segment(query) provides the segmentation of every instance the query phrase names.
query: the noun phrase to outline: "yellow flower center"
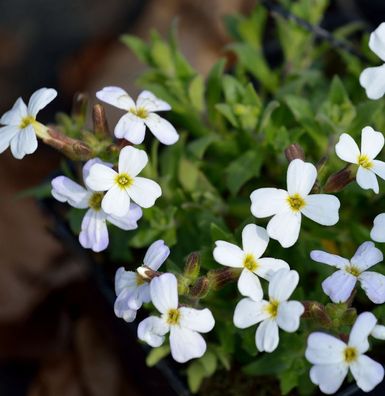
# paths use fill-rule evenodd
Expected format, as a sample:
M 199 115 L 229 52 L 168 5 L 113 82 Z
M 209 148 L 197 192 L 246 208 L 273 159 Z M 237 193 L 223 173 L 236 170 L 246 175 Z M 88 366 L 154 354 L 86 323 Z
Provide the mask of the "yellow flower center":
M 133 178 L 129 176 L 129 175 L 125 173 L 122 173 L 117 175 L 115 181 L 122 190 L 131 186 L 133 182 Z
M 351 363 L 358 359 L 358 354 L 356 348 L 347 346 L 344 351 L 344 358 L 346 363 Z
M 99 211 L 101 208 L 101 203 L 104 196 L 104 193 L 102 192 L 94 192 L 89 199 L 88 203 L 90 208 L 96 211 Z
M 167 313 L 167 323 L 170 325 L 177 325 L 179 322 L 180 317 L 180 313 L 178 309 L 169 309 Z
M 140 118 L 145 119 L 147 118 L 149 113 L 148 112 L 145 108 L 141 107 L 138 108 L 134 108 L 130 109 L 130 112 Z
M 140 286 L 146 283 L 146 281 L 138 274 L 136 274 L 136 285 L 139 286 Z
M 373 163 L 372 162 L 368 157 L 367 155 L 361 154 L 358 158 L 358 164 L 364 168 L 367 169 L 371 169 L 373 167 Z
M 276 317 L 278 313 L 279 301 L 275 300 L 270 300 L 270 301 L 266 308 L 267 313 L 271 316 L 270 317 L 274 318 Z
M 293 195 L 288 197 L 287 200 L 288 203 L 291 209 L 295 212 L 297 212 L 301 210 L 306 204 L 304 199 L 297 193 Z
M 31 116 L 27 116 L 23 118 L 22 119 L 19 125 L 20 129 L 23 129 L 30 125 L 35 123 L 36 121 L 34 117 Z
M 253 272 L 254 271 L 258 268 L 258 265 L 252 254 L 246 254 L 244 258 L 243 264 L 244 268 L 245 268 Z

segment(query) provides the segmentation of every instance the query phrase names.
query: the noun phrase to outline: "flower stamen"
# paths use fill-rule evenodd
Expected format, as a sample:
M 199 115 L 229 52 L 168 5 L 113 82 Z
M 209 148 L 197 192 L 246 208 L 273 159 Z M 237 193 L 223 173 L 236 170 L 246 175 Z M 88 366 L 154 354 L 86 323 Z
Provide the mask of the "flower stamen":
M 367 155 L 361 154 L 360 154 L 358 158 L 358 164 L 364 168 L 367 169 L 371 169 L 373 167 L 373 163 L 372 162 L 368 157 Z
M 147 118 L 149 114 L 147 110 L 143 107 L 138 107 L 140 108 L 131 108 L 129 111 L 133 114 L 140 118 L 145 119 Z
M 248 269 L 248 270 L 253 272 L 258 268 L 258 264 L 252 254 L 246 254 L 243 263 L 244 268 Z
M 351 265 L 345 267 L 346 272 L 349 272 L 347 273 L 354 275 L 352 276 L 358 277 L 361 273 L 360 269 L 358 267 Z
M 133 178 L 129 176 L 129 175 L 125 173 L 122 173 L 117 175 L 115 181 L 121 189 L 125 189 L 131 186 L 133 182 Z
M 27 116 L 22 118 L 20 123 L 19 126 L 20 129 L 23 129 L 34 123 L 35 123 L 35 118 L 31 116 Z
M 267 313 L 273 318 L 277 317 L 278 313 L 279 301 L 275 300 L 270 300 L 270 301 L 266 308 Z
M 287 200 L 288 203 L 291 209 L 295 212 L 297 212 L 301 210 L 306 204 L 304 199 L 297 193 L 293 195 L 288 197 Z
M 104 195 L 104 193 L 102 192 L 94 192 L 89 199 L 88 204 L 90 208 L 96 211 L 99 211 L 101 208 L 101 203 L 103 199 Z
M 180 317 L 180 313 L 178 309 L 169 309 L 167 313 L 167 318 L 166 320 L 169 325 L 177 325 L 179 322 Z
M 344 351 L 344 358 L 345 362 L 349 364 L 353 362 L 358 359 L 358 354 L 356 348 L 347 346 Z

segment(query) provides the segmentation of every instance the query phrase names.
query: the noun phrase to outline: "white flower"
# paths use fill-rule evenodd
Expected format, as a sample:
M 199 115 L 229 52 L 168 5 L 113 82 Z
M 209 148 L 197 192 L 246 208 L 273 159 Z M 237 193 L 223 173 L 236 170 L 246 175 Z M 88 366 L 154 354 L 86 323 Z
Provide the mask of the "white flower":
M 379 187 L 376 175 L 385 180 L 385 162 L 381 161 L 375 159 L 384 146 L 384 137 L 382 133 L 375 131 L 370 127 L 366 127 L 362 129 L 361 142 L 361 151 L 351 136 L 345 133 L 341 135 L 339 141 L 335 147 L 336 153 L 338 157 L 345 161 L 359 166 L 357 171 L 356 180 L 360 187 L 364 189 L 372 189 L 375 193 L 379 193 Z
M 379 99 L 384 95 L 385 91 L 385 64 L 377 67 L 373 67 L 367 68 L 362 72 L 359 79 L 361 86 L 365 88 L 367 96 L 371 99 Z M 381 23 L 375 31 L 371 33 L 369 43 L 369 47 L 381 60 L 385 62 L 385 23 Z
M 244 295 L 250 296 L 257 300 L 262 299 L 263 291 L 258 276 L 270 280 L 273 273 L 280 269 L 285 268 L 289 269 L 289 265 L 283 260 L 271 258 L 260 258 L 268 246 L 269 238 L 265 229 L 254 224 L 250 224 L 245 226 L 242 232 L 242 249 L 235 245 L 224 241 L 216 241 L 216 246 L 213 252 L 214 258 L 220 264 L 231 267 L 239 268 L 243 268 L 238 281 L 238 289 Z
M 215 322 L 210 310 L 206 308 L 201 310 L 187 307 L 179 307 L 178 300 L 177 279 L 173 274 L 167 273 L 155 278 L 151 281 L 150 288 L 151 299 L 158 311 L 162 314 L 161 317 L 151 316 L 142 321 L 138 327 L 138 337 L 153 347 L 157 347 L 163 344 L 166 334 L 170 331 L 170 345 L 172 357 L 179 363 L 183 363 L 191 359 L 202 357 L 206 350 L 206 343 L 203 337 L 198 333 L 207 333 L 213 329 Z
M 135 319 L 137 310 L 143 305 L 141 304 L 150 302 L 150 284 L 140 276 L 140 269 L 149 268 L 155 271 L 157 271 L 170 254 L 170 250 L 163 240 L 158 240 L 151 244 L 147 251 L 143 260 L 143 265 L 138 267 L 136 271 L 125 271 L 123 267 L 118 269 L 115 276 L 115 290 L 117 298 L 115 302 L 114 309 L 116 316 L 123 318 L 126 322 L 131 322 Z
M 256 332 L 256 346 L 259 351 L 273 352 L 277 347 L 279 342 L 279 327 L 287 332 L 294 332 L 299 328 L 300 318 L 304 311 L 303 305 L 297 301 L 287 301 L 298 284 L 299 276 L 295 270 L 281 269 L 274 274 L 269 284 L 269 301 L 257 299 L 254 298 L 253 293 L 248 294 L 248 298 L 242 299 L 237 305 L 234 314 L 233 320 L 236 327 L 244 329 L 260 322 Z
M 290 162 L 287 173 L 287 184 L 288 192 L 282 189 L 270 188 L 261 188 L 254 191 L 250 197 L 252 203 L 251 207 L 251 211 L 254 216 L 258 218 L 263 218 L 273 216 L 269 222 L 267 228 L 267 232 L 270 237 L 279 241 L 284 248 L 292 246 L 297 240 L 299 235 L 301 222 L 301 214 L 320 224 L 330 226 L 336 224 L 339 219 L 338 212 L 340 205 L 339 199 L 331 195 L 323 194 L 309 194 L 315 182 L 317 175 L 317 171 L 314 165 L 305 162 L 299 159 L 296 159 Z
M 141 172 L 148 162 L 148 158 L 146 152 L 127 145 L 119 153 L 118 173 L 110 167 L 103 164 L 95 164 L 90 168 L 90 172 L 85 181 L 88 186 L 96 191 L 107 191 L 103 198 L 101 205 L 103 210 L 108 214 L 120 217 L 126 215 L 129 210 L 131 199 L 141 207 L 146 208 L 153 206 L 157 198 L 160 197 L 162 192 L 160 186 L 155 182 L 149 179 L 136 176 Z
M 385 213 L 381 213 L 375 217 L 373 227 L 370 234 L 372 240 L 376 241 L 377 242 L 385 242 Z
M 370 391 L 383 380 L 384 374 L 384 370 L 382 366 L 364 354 L 369 348 L 368 337 L 372 331 L 377 321 L 374 315 L 369 312 L 364 312 L 358 316 L 356 321 L 351 330 L 348 343 L 328 334 L 317 332 L 310 334 L 305 355 L 308 361 L 314 365 L 310 371 L 310 378 L 313 383 L 318 386 L 323 393 L 332 394 L 336 392 L 340 387 L 350 369 L 353 376 L 356 381 L 359 388 L 366 392 Z
M 134 144 L 139 144 L 144 141 L 146 125 L 150 130 L 161 143 L 168 145 L 174 144 L 179 139 L 179 135 L 171 123 L 157 115 L 155 112 L 171 110 L 171 106 L 167 103 L 159 99 L 149 91 L 143 91 L 138 97 L 136 104 L 126 91 L 118 87 L 106 87 L 96 93 L 97 98 L 116 107 L 128 112 L 120 119 L 115 128 L 114 133 L 117 138 L 124 138 Z
M 375 325 L 373 329 L 370 334 L 373 337 L 380 340 L 385 340 L 385 326 L 383 325 Z
M 100 192 L 96 192 L 89 188 L 84 187 L 64 176 L 58 176 L 52 180 L 52 196 L 61 202 L 67 202 L 72 206 L 76 208 L 83 209 L 89 208 L 84 217 L 81 226 L 81 231 L 79 235 L 80 244 L 85 248 L 89 248 L 96 252 L 99 252 L 107 248 L 109 242 L 108 231 L 106 221 L 124 230 L 132 230 L 137 228 L 137 221 L 142 217 L 142 211 L 137 205 L 131 204 L 129 212 L 124 217 L 118 217 L 105 213 L 101 207 L 101 202 L 104 194 Z M 104 163 L 97 158 L 87 161 L 83 168 L 83 180 L 85 180 L 89 173 L 90 167 L 97 163 L 107 166 L 113 166 L 110 164 Z
M 385 302 L 385 276 L 381 274 L 366 270 L 383 260 L 383 255 L 381 251 L 375 247 L 373 242 L 367 241 L 360 245 L 355 254 L 350 261 L 348 259 L 321 251 L 312 251 L 310 255 L 313 260 L 322 263 L 333 266 L 340 269 L 323 281 L 322 286 L 324 291 L 331 299 L 335 303 L 347 302 L 355 286 L 357 281 L 359 281 L 363 289 L 370 300 L 377 304 L 381 304 Z
M 53 89 L 41 88 L 32 94 L 27 107 L 22 98 L 18 98 L 12 108 L 1 117 L 0 124 L 6 125 L 0 128 L 0 153 L 4 152 L 9 146 L 14 157 L 21 160 L 26 154 L 30 154 L 36 151 L 38 145 L 36 136 L 45 137 L 47 133 L 46 127 L 36 120 L 36 116 L 40 110 L 44 108 L 48 104 L 57 96 L 57 91 Z

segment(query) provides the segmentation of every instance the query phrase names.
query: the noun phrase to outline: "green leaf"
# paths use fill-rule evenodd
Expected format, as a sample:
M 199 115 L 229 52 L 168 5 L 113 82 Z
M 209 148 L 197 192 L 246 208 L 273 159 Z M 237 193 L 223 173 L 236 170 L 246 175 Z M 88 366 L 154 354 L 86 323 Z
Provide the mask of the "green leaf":
M 188 91 L 190 100 L 194 108 L 199 112 L 203 111 L 204 105 L 204 89 L 205 89 L 203 77 L 201 75 L 197 75 L 191 82 L 189 86 L 189 90 Z
M 121 41 L 131 49 L 134 53 L 143 63 L 148 64 L 150 63 L 150 53 L 148 45 L 142 40 L 135 36 L 130 35 L 126 34 L 126 35 L 121 36 Z
M 209 119 L 212 121 L 216 119 L 216 112 L 215 105 L 219 102 L 221 98 L 222 86 L 222 77 L 226 61 L 225 59 L 220 59 L 212 68 L 208 74 L 206 94 Z
M 180 159 L 178 177 L 180 183 L 186 191 L 192 192 L 195 191 L 199 174 L 199 170 L 193 162 L 184 158 Z
M 174 72 L 174 67 L 172 54 L 170 48 L 168 44 L 161 40 L 156 40 L 152 45 L 150 49 L 150 54 L 153 61 L 156 66 L 162 71 L 166 74 L 171 76 Z
M 52 189 L 51 182 L 48 182 L 28 189 L 26 189 L 16 194 L 16 199 L 20 199 L 24 198 L 31 197 L 38 199 L 41 199 L 51 197 L 51 191 Z
M 214 353 L 209 350 L 207 350 L 207 351 L 199 361 L 201 363 L 205 370 L 205 376 L 209 376 L 213 375 L 216 370 L 217 366 L 217 357 Z
M 156 365 L 160 360 L 167 356 L 170 352 L 170 346 L 168 345 L 162 345 L 162 346 L 155 348 L 152 349 L 149 353 L 146 358 L 146 362 L 147 366 L 152 367 Z
M 70 208 L 70 209 L 67 214 L 67 218 L 71 229 L 73 233 L 77 235 L 80 233 L 82 220 L 86 212 L 86 210 L 74 208 Z
M 189 388 L 192 393 L 197 393 L 205 376 L 205 370 L 202 364 L 198 361 L 194 361 L 188 367 L 186 372 L 187 376 L 187 380 Z
M 214 134 L 210 134 L 212 135 L 205 136 L 195 140 L 189 144 L 188 144 L 187 148 L 189 152 L 193 154 L 196 158 L 201 159 L 204 155 L 207 149 L 211 144 L 219 139 L 217 135 Z
M 232 109 L 228 104 L 224 103 L 218 103 L 220 104 L 216 104 L 215 108 L 229 121 L 232 126 L 237 127 L 238 127 L 238 122 L 234 114 L 233 113 Z
M 284 395 L 288 394 L 291 390 L 297 386 L 298 386 L 298 373 L 292 370 L 287 370 L 280 374 L 279 375 L 280 387 L 282 395 Z
M 233 240 L 233 236 L 232 235 L 228 230 L 225 230 L 218 225 L 214 223 L 211 223 L 211 240 L 214 242 L 218 240 L 222 240 L 231 241 Z

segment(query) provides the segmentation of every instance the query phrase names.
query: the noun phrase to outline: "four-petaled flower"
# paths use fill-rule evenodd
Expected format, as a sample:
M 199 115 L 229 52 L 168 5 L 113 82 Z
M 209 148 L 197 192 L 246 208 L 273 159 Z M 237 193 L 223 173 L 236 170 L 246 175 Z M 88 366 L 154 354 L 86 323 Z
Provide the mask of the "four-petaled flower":
M 381 274 L 371 271 L 366 270 L 375 265 L 383 260 L 383 255 L 381 251 L 375 247 L 373 242 L 367 241 L 360 245 L 355 254 L 350 260 L 336 255 L 316 250 L 311 252 L 310 256 L 315 261 L 333 266 L 340 269 L 323 281 L 322 286 L 324 291 L 331 299 L 335 303 L 347 302 L 355 286 L 357 281 L 359 281 L 363 289 L 370 300 L 377 304 L 381 304 L 385 302 L 385 276 Z
M 375 100 L 380 98 L 384 95 L 385 91 L 385 64 L 375 67 L 370 67 L 363 70 L 361 74 L 359 79 L 361 86 L 365 88 L 367 96 L 371 99 Z M 369 47 L 381 60 L 385 62 L 385 23 L 381 23 L 376 30 L 371 33 L 369 41 Z
M 345 161 L 359 166 L 357 171 L 356 180 L 359 186 L 364 189 L 372 189 L 375 193 L 379 193 L 379 187 L 376 175 L 385 180 L 385 162 L 381 161 L 375 159 L 384 146 L 384 137 L 382 133 L 374 130 L 370 127 L 366 127 L 362 129 L 361 142 L 361 151 L 351 136 L 345 133 L 340 136 L 339 142 L 335 145 L 335 150 L 338 157 Z
M 255 293 L 244 294 L 248 297 L 243 299 L 237 304 L 233 319 L 235 326 L 242 329 L 260 323 L 257 329 L 255 338 L 258 351 L 272 352 L 277 348 L 279 341 L 279 327 L 287 332 L 294 332 L 298 329 L 300 322 L 300 317 L 304 311 L 303 305 L 297 301 L 287 301 L 298 284 L 299 276 L 296 271 L 287 269 L 281 269 L 272 276 L 268 289 L 269 301 L 259 299 L 255 299 Z
M 152 279 L 150 286 L 150 293 L 152 302 L 161 314 L 161 317 L 151 316 L 142 321 L 138 327 L 138 338 L 146 342 L 153 347 L 157 347 L 163 344 L 166 334 L 170 331 L 170 345 L 172 357 L 179 363 L 183 363 L 191 359 L 202 357 L 206 350 L 206 343 L 203 337 L 198 333 L 206 333 L 212 330 L 215 324 L 214 319 L 210 310 L 206 308 L 201 310 L 187 307 L 180 307 L 178 304 L 178 290 L 176 277 L 173 274 L 167 273 Z
M 159 116 L 154 112 L 171 110 L 171 106 L 167 103 L 159 99 L 149 91 L 144 91 L 139 95 L 136 104 L 124 89 L 117 87 L 106 87 L 96 93 L 97 98 L 107 103 L 126 111 L 128 112 L 120 119 L 115 128 L 114 133 L 117 138 L 124 138 L 134 144 L 139 144 L 144 141 L 146 125 L 150 130 L 161 143 L 168 145 L 174 144 L 179 139 L 179 135 L 171 123 Z
M 120 217 L 126 215 L 130 208 L 130 203 L 131 199 L 141 207 L 146 208 L 153 206 L 157 198 L 160 197 L 162 192 L 160 186 L 155 182 L 149 179 L 136 176 L 141 172 L 148 162 L 148 157 L 145 151 L 134 148 L 135 147 L 127 146 L 121 150 L 119 155 L 118 172 L 103 164 L 94 164 L 90 169 L 89 174 L 86 179 L 86 184 L 95 191 L 107 191 L 102 200 L 101 205 L 102 209 L 108 214 Z
M 366 392 L 370 391 L 383 380 L 384 374 L 384 367 L 364 354 L 369 348 L 368 336 L 372 332 L 377 320 L 374 315 L 368 312 L 364 312 L 358 316 L 353 326 L 347 343 L 331 335 L 319 332 L 313 333 L 309 336 L 305 355 L 308 361 L 314 365 L 310 371 L 310 378 L 313 383 L 318 386 L 323 393 L 332 394 L 336 392 L 340 387 L 350 369 L 353 376 L 356 381 L 359 388 Z
M 223 265 L 243 269 L 238 281 L 238 288 L 241 293 L 245 295 L 252 295 L 257 300 L 263 298 L 263 291 L 258 276 L 270 280 L 273 273 L 283 268 L 289 268 L 289 265 L 283 260 L 271 258 L 260 258 L 268 246 L 269 238 L 265 229 L 254 224 L 250 224 L 245 226 L 242 232 L 242 249 L 235 245 L 224 241 L 216 241 L 216 246 L 213 252 L 214 258 L 217 262 Z
M 143 265 L 136 270 L 138 271 L 127 271 L 122 267 L 117 270 L 115 277 L 115 290 L 117 298 L 114 305 L 114 310 L 116 315 L 128 322 L 132 322 L 136 317 L 136 313 L 143 303 L 147 303 L 151 301 L 150 294 L 150 283 L 139 274 L 141 268 L 149 268 L 154 271 L 157 271 L 170 254 L 170 250 L 163 240 L 158 240 L 151 244 L 147 251 L 143 260 Z
M 101 207 L 101 203 L 104 193 L 94 191 L 88 187 L 86 188 L 64 176 L 58 176 L 52 180 L 52 194 L 59 202 L 67 202 L 72 206 L 76 208 L 83 209 L 89 208 L 82 221 L 79 237 L 80 244 L 85 248 L 89 248 L 96 252 L 99 252 L 107 248 L 109 241 L 108 231 L 106 221 L 124 230 L 132 230 L 137 228 L 137 221 L 142 217 L 142 210 L 136 205 L 132 203 L 129 211 L 124 217 L 118 217 L 105 213 Z M 103 162 L 97 158 L 87 161 L 83 168 L 83 181 L 87 178 L 90 167 L 96 164 L 103 164 L 108 167 L 112 165 Z
M 41 88 L 32 94 L 27 107 L 22 98 L 18 98 L 12 108 L 1 117 L 0 124 L 6 125 L 0 128 L 0 153 L 4 152 L 9 146 L 14 157 L 21 160 L 26 154 L 30 154 L 36 151 L 38 144 L 36 136 L 44 137 L 47 136 L 46 127 L 36 120 L 36 116 L 40 110 L 47 106 L 57 95 L 57 91 L 53 89 Z
M 267 228 L 267 232 L 270 237 L 279 241 L 284 248 L 292 246 L 297 240 L 299 235 L 301 222 L 301 214 L 320 224 L 330 226 L 336 224 L 339 219 L 338 211 L 340 206 L 339 200 L 334 196 L 326 194 L 309 194 L 317 178 L 317 171 L 314 165 L 305 162 L 299 159 L 295 159 L 290 163 L 287 173 L 287 184 L 288 192 L 282 189 L 270 188 L 261 188 L 254 191 L 250 197 L 252 203 L 251 207 L 251 211 L 254 216 L 258 218 L 263 218 L 273 216 L 269 222 Z

